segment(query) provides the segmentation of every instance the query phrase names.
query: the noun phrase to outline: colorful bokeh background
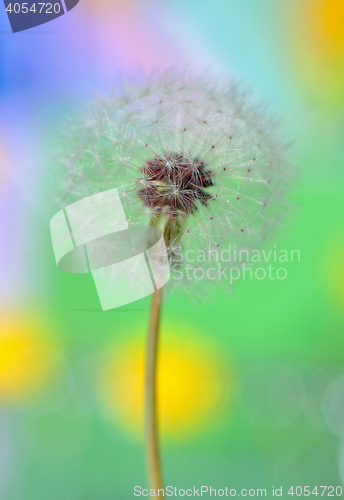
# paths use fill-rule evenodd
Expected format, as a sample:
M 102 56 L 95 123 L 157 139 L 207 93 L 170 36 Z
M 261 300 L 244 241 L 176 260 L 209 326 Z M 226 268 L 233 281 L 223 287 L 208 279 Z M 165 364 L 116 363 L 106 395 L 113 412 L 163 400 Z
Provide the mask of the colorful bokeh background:
M 295 141 L 296 160 L 303 172 L 291 198 L 295 210 L 271 245 L 284 250 L 300 249 L 301 261 L 285 264 L 289 274 L 286 280 L 240 281 L 230 296 L 220 290 L 206 303 L 173 296 L 164 306 L 159 374 L 159 411 L 165 484 L 182 488 L 205 485 L 220 488 L 266 488 L 269 498 L 273 487 L 283 487 L 284 497 L 291 486 L 343 485 L 344 475 L 344 2 L 340 0 L 81 0 L 72 11 L 53 22 L 13 35 L 4 8 L 0 6 L 0 271 L 0 499 L 5 500 L 84 500 L 131 499 L 134 485 L 146 486 L 142 433 L 142 388 L 143 354 L 149 303 L 146 299 L 103 313 L 90 275 L 62 274 L 56 267 L 50 241 L 49 222 L 56 210 L 50 193 L 55 181 L 50 175 L 55 134 L 64 118 L 94 92 L 118 84 L 120 72 L 171 66 L 210 70 L 216 75 L 234 77 L 253 87 L 257 98 L 269 101 L 273 109 L 284 117 Z

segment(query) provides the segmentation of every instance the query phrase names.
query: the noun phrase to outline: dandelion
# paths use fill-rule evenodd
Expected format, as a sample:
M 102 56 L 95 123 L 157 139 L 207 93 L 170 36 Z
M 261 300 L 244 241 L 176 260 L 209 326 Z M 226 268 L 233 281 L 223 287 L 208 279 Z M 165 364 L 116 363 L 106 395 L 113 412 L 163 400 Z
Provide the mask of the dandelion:
M 128 225 L 144 225 L 158 227 L 163 233 L 167 248 L 172 278 L 166 287 L 190 291 L 190 285 L 206 288 L 216 281 L 207 272 L 212 264 L 210 259 L 199 259 L 190 266 L 190 256 L 202 250 L 212 256 L 232 243 L 239 248 L 257 248 L 278 224 L 285 211 L 285 197 L 295 173 L 287 154 L 289 145 L 277 120 L 266 113 L 264 106 L 255 104 L 250 95 L 235 83 L 219 83 L 203 75 L 197 76 L 184 72 L 168 71 L 148 78 L 128 79 L 108 96 L 98 98 L 77 120 L 73 119 L 64 129 L 60 158 L 63 172 L 58 201 L 62 206 L 111 188 L 118 188 Z M 146 431 L 148 471 L 150 486 L 156 490 L 162 486 L 155 409 L 155 373 L 159 324 L 162 296 L 161 288 L 153 294 L 148 336 L 146 367 Z M 202 269 L 202 281 L 196 279 L 190 270 Z M 223 262 L 221 266 L 234 265 Z

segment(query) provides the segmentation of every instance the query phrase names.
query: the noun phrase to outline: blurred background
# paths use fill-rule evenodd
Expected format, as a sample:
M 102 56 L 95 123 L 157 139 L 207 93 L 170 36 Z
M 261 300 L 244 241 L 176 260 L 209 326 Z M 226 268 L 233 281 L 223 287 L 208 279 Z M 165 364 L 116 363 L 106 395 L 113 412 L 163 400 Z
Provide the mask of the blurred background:
M 344 19 L 344 0 L 165 0 L 82 0 L 67 15 L 28 31 L 12 34 L 4 7 L 0 9 L 0 272 L 0 498 L 4 500 L 100 500 L 133 498 L 134 485 L 146 486 L 142 433 L 142 388 L 143 350 L 148 316 L 149 298 L 103 313 L 90 275 L 63 274 L 57 269 L 51 245 L 49 221 L 57 210 L 51 198 L 55 180 L 49 175 L 56 133 L 64 118 L 95 92 L 118 84 L 120 71 L 189 65 L 196 71 L 208 69 L 218 76 L 239 78 L 254 89 L 257 98 L 269 101 L 275 111 L 286 118 L 303 172 L 291 200 L 295 208 L 283 231 L 271 244 L 286 250 L 301 250 L 300 262 L 287 263 L 288 278 L 280 281 L 260 280 L 239 282 L 231 296 L 220 291 L 206 304 L 174 296 L 164 305 L 159 378 L 161 437 L 165 484 L 182 488 L 205 485 L 220 488 L 266 488 L 269 498 L 273 487 L 283 487 L 284 497 L 291 486 L 342 485 L 344 478 Z

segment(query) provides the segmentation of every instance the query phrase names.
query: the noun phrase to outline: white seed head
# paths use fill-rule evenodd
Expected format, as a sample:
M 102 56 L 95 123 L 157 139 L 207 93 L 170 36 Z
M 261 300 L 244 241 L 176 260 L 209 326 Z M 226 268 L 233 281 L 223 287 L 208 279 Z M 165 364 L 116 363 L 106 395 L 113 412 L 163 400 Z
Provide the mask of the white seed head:
M 151 77 L 125 80 L 118 89 L 90 104 L 77 118 L 73 118 L 63 129 L 59 157 L 63 170 L 59 191 L 59 204 L 65 206 L 82 198 L 113 188 L 118 188 L 126 217 L 131 225 L 157 224 L 165 216 L 175 228 L 165 237 L 172 267 L 172 287 L 191 285 L 183 270 L 186 265 L 201 267 L 206 271 L 214 262 L 187 262 L 186 253 L 197 256 L 202 251 L 219 251 L 235 244 L 237 249 L 258 248 L 280 221 L 285 212 L 285 196 L 295 175 L 295 168 L 288 158 L 289 143 L 285 142 L 283 129 L 275 118 L 267 114 L 263 106 L 255 104 L 250 96 L 236 83 L 223 84 L 206 77 L 168 71 Z M 173 279 L 174 272 L 183 272 L 183 279 Z M 206 286 L 203 279 L 199 286 Z

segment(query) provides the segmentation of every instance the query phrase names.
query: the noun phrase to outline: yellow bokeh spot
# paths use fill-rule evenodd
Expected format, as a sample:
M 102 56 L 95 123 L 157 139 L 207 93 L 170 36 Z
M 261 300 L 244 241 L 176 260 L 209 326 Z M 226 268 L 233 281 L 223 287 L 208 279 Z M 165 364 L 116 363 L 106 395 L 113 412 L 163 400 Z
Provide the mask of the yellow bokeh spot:
M 234 386 L 233 376 L 224 362 L 223 356 L 210 344 L 204 341 L 197 341 L 195 337 L 191 340 L 186 340 L 191 336 L 187 330 L 181 332 L 178 327 L 178 335 L 173 335 L 173 327 L 162 331 L 159 352 L 157 375 L 157 386 L 158 418 L 161 431 L 165 436 L 179 436 L 196 432 L 203 428 L 208 423 L 218 416 L 220 408 L 227 404 L 231 398 Z M 144 363 L 145 346 L 142 339 L 121 346 L 110 360 L 106 372 L 106 390 L 108 403 L 122 426 L 133 432 L 143 433 Z
M 337 106 L 344 103 L 344 0 L 293 0 L 284 5 L 282 11 L 284 24 L 287 20 L 286 26 L 287 46 L 286 44 L 287 55 L 292 65 L 296 65 L 294 74 L 299 88 L 304 90 L 308 100 L 313 94 L 317 101 Z
M 0 400 L 15 399 L 23 398 L 35 391 L 46 382 L 49 370 L 49 362 L 38 349 L 37 354 L 28 356 L 26 349 L 41 343 L 43 339 L 41 328 L 36 320 L 31 316 L 22 315 L 16 312 L 0 311 Z M 11 366 L 11 362 L 15 358 L 20 361 Z
M 315 2 L 315 15 L 316 27 L 318 27 L 318 32 L 323 43 L 327 46 L 328 50 L 336 52 L 338 51 L 343 55 L 344 45 L 344 4 L 343 0 L 319 0 Z
M 16 354 L 10 361 L 7 366 L 4 376 L 4 384 L 7 396 L 13 401 L 19 401 L 36 393 L 46 386 L 52 375 L 52 366 L 51 359 L 46 355 L 46 351 L 40 346 L 34 345 L 23 349 Z
M 322 63 L 328 65 L 342 61 L 344 56 L 344 4 L 343 0 L 303 0 L 295 5 L 300 9 L 299 13 L 298 23 L 300 34 L 306 47 L 310 52 L 315 60 Z M 302 49 L 301 45 L 298 50 Z

